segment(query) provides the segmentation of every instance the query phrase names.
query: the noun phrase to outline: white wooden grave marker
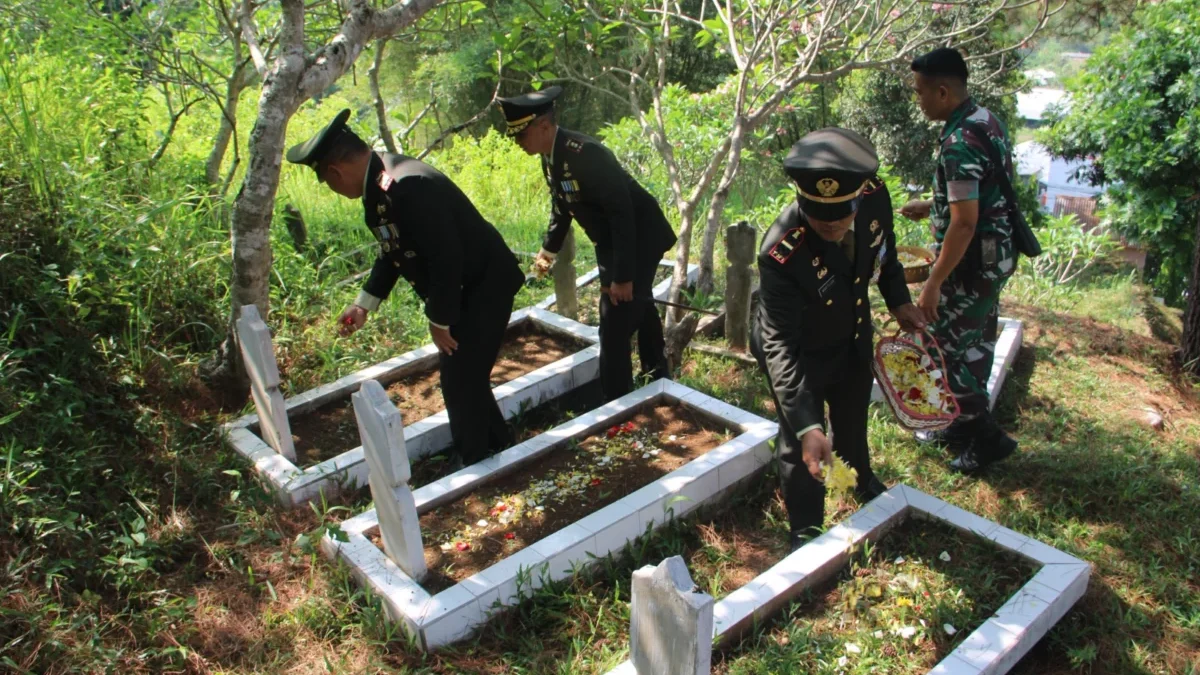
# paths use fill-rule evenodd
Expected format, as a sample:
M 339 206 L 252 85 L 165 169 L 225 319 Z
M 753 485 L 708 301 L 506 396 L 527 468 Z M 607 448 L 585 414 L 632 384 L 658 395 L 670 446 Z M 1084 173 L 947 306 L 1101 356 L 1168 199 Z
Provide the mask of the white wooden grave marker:
M 666 559 L 657 566 L 646 566 L 633 573 L 631 609 L 631 660 L 638 675 L 708 675 L 711 671 L 714 599 L 707 594 L 694 592 L 696 587 L 682 558 L 675 556 Z
M 427 571 L 415 501 L 409 483 L 411 471 L 405 447 L 401 415 L 378 381 L 368 380 L 352 397 L 363 448 L 369 470 L 369 484 L 379 520 L 379 528 L 386 555 L 407 574 L 418 582 L 423 579 Z
M 251 383 L 251 392 L 257 410 L 261 437 L 277 452 L 292 461 L 297 461 L 284 400 L 279 387 L 281 382 L 269 330 L 254 305 L 245 305 L 241 309 L 236 325 L 240 347 Z

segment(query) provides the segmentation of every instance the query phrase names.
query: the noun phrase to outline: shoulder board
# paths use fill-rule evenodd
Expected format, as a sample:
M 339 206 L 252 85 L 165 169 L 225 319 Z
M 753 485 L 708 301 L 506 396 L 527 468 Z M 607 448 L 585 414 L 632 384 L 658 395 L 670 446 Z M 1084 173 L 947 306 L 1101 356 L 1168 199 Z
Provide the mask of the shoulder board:
M 790 230 L 770 249 L 769 255 L 778 262 L 782 264 L 786 262 L 793 255 L 795 251 L 804 240 L 805 231 L 805 227 L 798 227 Z
M 576 153 L 582 152 L 583 147 L 583 142 L 577 139 L 568 139 L 565 143 L 565 148 Z
M 865 181 L 863 193 L 864 196 L 869 195 L 877 191 L 883 186 L 883 182 L 877 177 L 873 177 Z
M 381 189 L 385 191 L 392 185 L 393 179 L 388 172 L 385 170 L 380 172 L 378 180 L 378 184 Z

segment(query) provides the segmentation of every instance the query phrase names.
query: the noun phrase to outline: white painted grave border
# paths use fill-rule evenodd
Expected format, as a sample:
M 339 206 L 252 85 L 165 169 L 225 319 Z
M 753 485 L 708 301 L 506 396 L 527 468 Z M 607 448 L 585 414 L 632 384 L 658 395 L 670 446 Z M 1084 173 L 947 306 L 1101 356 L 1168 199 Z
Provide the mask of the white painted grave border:
M 1056 624 L 1086 591 L 1090 573 L 1089 563 L 906 485 L 897 485 L 716 604 L 714 611 L 714 637 L 719 644 L 727 644 L 783 608 L 808 589 L 826 582 L 847 564 L 852 550 L 866 540 L 876 541 L 907 518 L 915 516 L 944 522 L 963 532 L 987 539 L 1002 549 L 1020 556 L 1041 567 L 1033 578 L 932 670 L 929 675 L 998 675 L 1008 671 Z M 631 662 L 627 660 L 608 675 L 636 675 Z
M 414 491 L 417 511 L 422 513 L 453 500 L 545 454 L 572 439 L 605 429 L 637 406 L 662 400 L 679 402 L 711 416 L 739 433 L 736 437 L 644 487 L 550 535 L 452 587 L 432 596 L 395 565 L 365 535 L 379 524 L 373 509 L 342 522 L 341 529 L 349 541 L 341 543 L 327 534 L 320 543 L 326 556 L 346 563 L 359 582 L 382 598 L 387 614 L 417 640 L 422 649 L 431 650 L 466 637 L 487 621 L 492 610 L 514 605 L 548 580 L 564 579 L 595 557 L 617 552 L 651 526 L 656 528 L 665 523 L 669 507 L 677 518 L 703 504 L 715 501 L 764 469 L 773 457 L 769 441 L 776 436 L 778 425 L 669 380 L 659 380 L 547 432 Z M 529 580 L 518 588 L 518 579 Z
M 222 431 L 235 450 L 253 464 L 255 469 L 285 507 L 300 506 L 324 492 L 329 495 L 346 486 L 357 487 L 366 483 L 368 470 L 361 444 L 321 463 L 303 468 L 277 452 L 251 429 L 259 422 L 258 414 L 249 414 L 222 426 Z M 598 329 L 537 308 L 524 308 L 511 313 L 509 329 L 529 320 L 553 331 L 567 334 L 593 345 L 492 389 L 505 418 L 511 418 L 527 403 L 536 404 L 556 397 L 599 378 Z M 349 398 L 365 381 L 372 380 L 388 383 L 429 367 L 437 362 L 437 348 L 430 344 L 342 377 L 334 381 L 285 400 L 286 409 L 290 417 L 313 410 L 333 401 Z M 411 422 L 404 427 L 404 436 L 410 459 L 425 457 L 450 446 L 449 416 L 444 410 L 431 416 Z
M 998 399 L 1002 386 L 1020 350 L 1023 339 L 1023 322 L 1019 320 L 1000 317 L 999 322 L 999 332 L 993 365 L 989 378 L 987 389 L 989 394 L 990 406 L 994 408 Z M 883 394 L 877 381 L 873 382 L 871 400 L 879 402 L 883 402 Z
M 585 287 L 599 279 L 599 267 L 594 267 L 588 272 L 577 278 L 576 288 L 577 292 Z M 671 279 L 666 279 L 655 286 L 652 292 L 654 297 L 659 300 L 668 300 L 671 286 Z M 548 297 L 537 303 L 534 307 L 548 311 L 556 303 L 556 294 L 551 293 Z M 699 269 L 698 265 L 689 263 L 686 277 L 688 285 L 696 282 Z M 673 270 L 676 262 L 664 259 L 659 262 L 659 266 Z

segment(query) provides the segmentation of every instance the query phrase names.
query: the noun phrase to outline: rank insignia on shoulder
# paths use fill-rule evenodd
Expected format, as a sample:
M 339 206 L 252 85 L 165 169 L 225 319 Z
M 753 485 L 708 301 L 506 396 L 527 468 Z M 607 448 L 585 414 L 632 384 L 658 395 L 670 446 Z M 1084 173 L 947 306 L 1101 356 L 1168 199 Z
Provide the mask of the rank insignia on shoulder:
M 796 247 L 800 245 L 804 239 L 804 228 L 793 228 L 786 233 L 769 251 L 770 257 L 780 263 L 786 263 L 795 251 Z
M 410 259 L 416 257 L 416 252 L 411 250 L 409 250 L 404 252 L 405 257 Z
M 378 180 L 378 184 L 380 188 L 386 191 L 391 185 L 393 181 L 392 177 L 385 171 L 381 172 Z
M 579 140 L 573 139 L 568 139 L 565 144 L 565 146 L 567 149 L 577 153 L 582 151 L 584 145 Z
M 871 178 L 864 183 L 863 194 L 865 196 L 873 193 L 879 190 L 883 183 L 876 178 Z
M 871 232 L 875 232 L 879 229 L 880 225 L 878 220 L 873 220 L 869 226 Z
M 817 278 L 820 280 L 825 278 L 828 273 L 828 268 L 823 267 L 817 271 Z
M 377 215 L 384 215 L 386 212 L 386 205 L 382 203 L 377 203 Z

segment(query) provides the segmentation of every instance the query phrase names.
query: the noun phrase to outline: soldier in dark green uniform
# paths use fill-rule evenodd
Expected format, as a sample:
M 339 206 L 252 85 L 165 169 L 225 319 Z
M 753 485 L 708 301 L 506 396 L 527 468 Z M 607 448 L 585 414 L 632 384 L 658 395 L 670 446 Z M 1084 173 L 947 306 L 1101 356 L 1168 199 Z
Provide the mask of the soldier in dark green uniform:
M 562 245 L 574 218 L 594 243 L 603 292 L 600 299 L 600 364 L 602 389 L 608 401 L 631 391 L 633 382 L 630 342 L 636 330 L 642 371 L 655 379 L 669 376 L 661 320 L 652 299 L 652 284 L 662 256 L 677 240 L 657 201 L 623 168 L 612 153 L 594 138 L 557 126 L 554 113 L 554 99 L 562 92 L 561 87 L 553 87 L 516 97 L 499 99 L 507 122 L 507 133 L 529 154 L 541 154 L 544 175 L 551 192 L 551 221 L 536 263 L 545 270 Z
M 379 243 L 379 253 L 369 277 L 354 303 L 338 318 L 344 336 L 362 327 L 368 315 L 388 296 L 399 277 L 404 276 L 424 302 L 432 338 L 440 353 L 440 377 L 454 445 L 455 459 L 471 464 L 511 445 L 512 436 L 491 392 L 490 377 L 509 320 L 514 297 L 525 280 L 519 264 L 495 228 L 481 216 L 467 196 L 446 176 L 426 164 L 406 156 L 375 152 L 346 125 L 350 110 L 345 110 L 313 138 L 288 150 L 287 160 L 312 167 L 319 180 L 344 197 L 363 200 L 365 223 Z
M 917 303 L 931 324 L 946 362 L 950 387 L 960 405 L 961 417 L 942 434 L 918 433 L 918 441 L 944 441 L 957 455 L 950 467 L 965 473 L 979 470 L 1014 453 L 1018 443 L 1002 431 L 992 416 L 987 388 L 996 346 L 1000 294 L 1017 266 L 1009 214 L 1016 205 L 1007 203 L 999 180 L 1011 180 L 1013 172 L 1008 134 L 1002 123 L 970 97 L 967 87 L 968 68 L 961 54 L 951 48 L 940 48 L 913 61 L 914 86 L 921 111 L 932 120 L 944 121 L 931 202 L 910 202 L 901 209 L 901 214 L 914 219 L 931 216 L 937 257 Z
M 867 417 L 873 379 L 871 368 L 873 335 L 868 288 L 878 270 L 878 285 L 891 311 L 905 331 L 925 325 L 920 312 L 912 303 L 896 253 L 891 200 L 887 188 L 876 174 L 879 164 L 875 150 L 865 138 L 849 130 L 831 128 L 810 133 L 794 145 L 783 164 L 798 193 L 797 202 L 789 206 L 764 235 L 758 261 L 761 279 L 759 308 L 751 331 L 751 348 L 773 391 L 779 423 L 777 450 L 794 551 L 823 524 L 825 490 L 821 479 L 835 452 L 859 474 L 856 494 L 861 501 L 871 500 L 887 489 L 871 471 L 867 435 Z M 829 404 L 828 426 L 824 405 Z

